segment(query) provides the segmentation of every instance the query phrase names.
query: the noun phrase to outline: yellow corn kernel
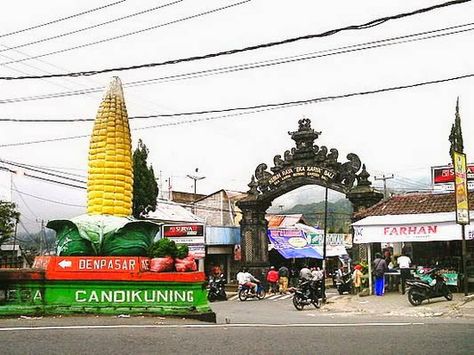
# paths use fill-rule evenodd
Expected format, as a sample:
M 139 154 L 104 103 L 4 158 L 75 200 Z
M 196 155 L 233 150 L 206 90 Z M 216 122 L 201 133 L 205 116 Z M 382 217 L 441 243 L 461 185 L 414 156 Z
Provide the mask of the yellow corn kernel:
M 114 77 L 111 82 L 98 111 L 91 138 L 89 154 L 88 195 L 88 214 L 105 214 L 119 216 L 128 216 L 132 214 L 133 169 L 131 162 L 131 139 L 128 118 L 121 83 L 119 77 Z

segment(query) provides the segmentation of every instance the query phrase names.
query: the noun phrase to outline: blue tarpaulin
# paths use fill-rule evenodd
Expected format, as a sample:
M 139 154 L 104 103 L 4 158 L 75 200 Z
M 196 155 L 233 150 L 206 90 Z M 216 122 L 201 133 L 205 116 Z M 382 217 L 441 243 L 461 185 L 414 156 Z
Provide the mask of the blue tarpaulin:
M 277 251 L 286 259 L 293 258 L 313 258 L 322 259 L 322 255 L 309 244 L 308 243 L 303 231 L 295 229 L 268 229 L 268 236 L 269 240 Z

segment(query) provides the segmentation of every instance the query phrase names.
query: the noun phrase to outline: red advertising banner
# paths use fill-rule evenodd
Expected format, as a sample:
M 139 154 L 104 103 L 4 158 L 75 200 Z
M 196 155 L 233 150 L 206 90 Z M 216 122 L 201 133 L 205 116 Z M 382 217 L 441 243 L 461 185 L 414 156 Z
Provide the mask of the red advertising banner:
M 451 164 L 446 166 L 439 166 L 431 168 L 432 172 L 432 184 L 435 191 L 440 192 L 452 192 L 456 189 L 454 188 L 455 174 L 454 168 Z M 474 164 L 467 164 L 467 180 L 468 190 L 474 190 Z
M 204 281 L 204 273 L 200 272 L 163 272 L 161 273 L 149 271 L 149 258 L 143 257 L 92 257 L 85 257 L 75 256 L 71 257 L 53 256 L 46 256 L 34 263 L 39 266 L 46 266 L 46 280 L 69 280 L 73 281 L 80 280 L 128 281 L 147 281 L 180 282 L 199 282 Z
M 49 265 L 47 270 L 61 271 L 84 272 L 94 271 L 95 272 L 115 272 L 136 273 L 149 270 L 149 262 L 148 258 L 138 257 L 92 257 L 66 257 L 55 257 Z
M 201 224 L 189 224 L 185 225 L 163 225 L 163 236 L 167 238 L 172 237 L 183 237 L 190 236 L 188 237 L 203 236 L 204 234 L 204 226 Z
M 204 224 L 177 224 L 173 225 L 164 225 L 162 228 L 162 233 L 163 237 L 168 238 L 173 241 L 177 244 L 184 244 L 188 246 L 190 254 L 191 254 L 197 259 L 203 259 L 205 256 L 205 249 L 204 228 Z

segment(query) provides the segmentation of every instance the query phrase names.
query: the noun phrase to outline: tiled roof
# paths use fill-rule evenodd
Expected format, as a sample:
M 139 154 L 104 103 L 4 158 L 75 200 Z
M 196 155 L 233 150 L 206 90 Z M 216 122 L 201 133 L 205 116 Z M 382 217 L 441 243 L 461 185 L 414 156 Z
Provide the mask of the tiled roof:
M 393 196 L 386 201 L 382 201 L 371 207 L 355 214 L 355 218 L 358 219 L 373 216 L 407 214 L 434 213 L 455 211 L 455 198 L 454 193 L 435 194 L 427 193 L 412 193 L 414 194 L 397 195 Z M 469 204 L 471 210 L 474 206 L 474 193 L 469 193 Z
M 266 218 L 268 221 L 268 227 L 271 228 L 283 228 L 292 227 L 297 223 L 301 222 L 305 223 L 303 216 L 303 214 L 294 214 L 292 215 L 267 215 Z

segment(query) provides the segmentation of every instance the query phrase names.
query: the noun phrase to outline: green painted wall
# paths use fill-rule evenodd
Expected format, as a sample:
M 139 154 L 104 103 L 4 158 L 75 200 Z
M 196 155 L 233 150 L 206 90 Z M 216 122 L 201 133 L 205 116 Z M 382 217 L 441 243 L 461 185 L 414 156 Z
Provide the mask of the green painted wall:
M 202 283 L 129 282 L 87 281 L 26 281 L 24 282 L 13 282 L 6 285 L 5 298 L 0 301 L 0 315 L 17 314 L 54 314 L 73 313 L 116 314 L 124 313 L 129 314 L 145 313 L 168 314 L 178 314 L 182 315 L 211 312 L 207 300 L 207 291 L 202 287 Z

